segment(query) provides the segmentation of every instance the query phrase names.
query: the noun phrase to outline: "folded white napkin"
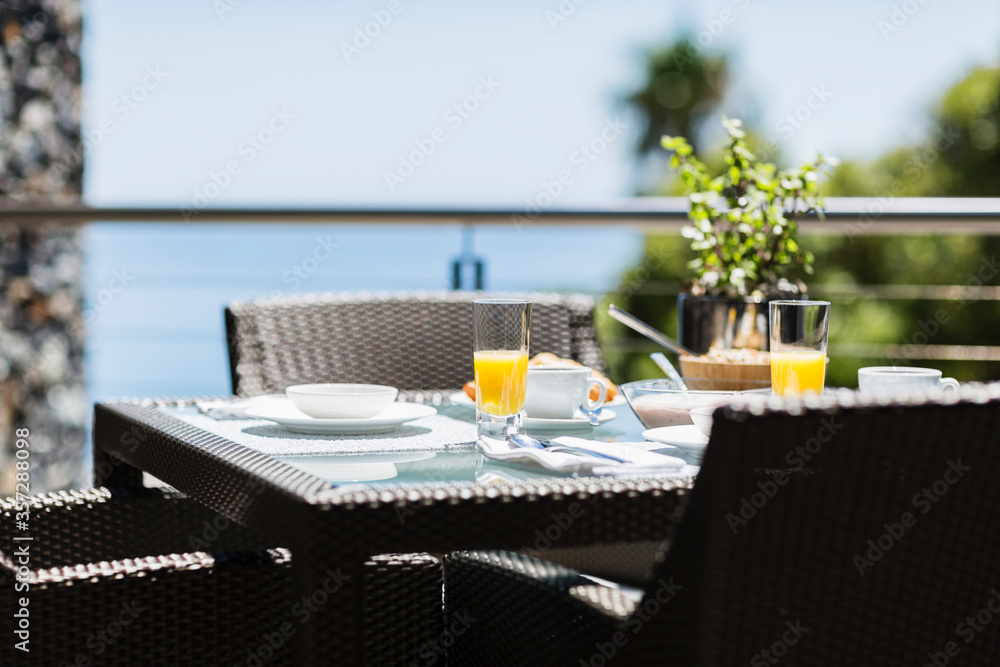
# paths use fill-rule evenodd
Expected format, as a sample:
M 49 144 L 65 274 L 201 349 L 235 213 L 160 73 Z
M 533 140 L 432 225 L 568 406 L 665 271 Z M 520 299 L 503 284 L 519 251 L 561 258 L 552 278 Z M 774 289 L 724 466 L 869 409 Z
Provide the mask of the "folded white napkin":
M 649 451 L 644 447 L 649 443 L 607 443 L 565 436 L 550 440 L 552 444 L 575 448 L 581 448 L 623 459 L 622 463 L 583 452 L 576 453 L 517 446 L 498 439 L 482 438 L 477 442 L 477 450 L 489 459 L 531 468 L 539 468 L 561 474 L 659 476 L 694 477 L 698 472 L 700 467 L 691 465 L 680 458 Z

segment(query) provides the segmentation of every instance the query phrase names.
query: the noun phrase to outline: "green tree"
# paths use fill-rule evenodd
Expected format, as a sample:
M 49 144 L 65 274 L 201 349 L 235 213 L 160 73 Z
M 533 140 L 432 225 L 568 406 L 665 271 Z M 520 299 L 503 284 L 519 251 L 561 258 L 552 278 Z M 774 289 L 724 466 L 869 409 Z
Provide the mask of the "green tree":
M 975 69 L 943 94 L 933 111 L 934 128 L 925 141 L 918 145 L 896 148 L 871 163 L 844 162 L 834 171 L 832 179 L 823 188 L 824 194 L 850 196 L 875 196 L 893 193 L 898 196 L 1000 196 L 1000 67 L 980 68 Z
M 907 363 L 906 359 L 879 357 L 875 346 L 887 345 L 900 352 L 929 345 L 1000 345 L 1000 334 L 994 325 L 1000 318 L 1000 302 L 962 298 L 982 285 L 1000 285 L 1000 238 L 976 236 L 879 235 L 877 225 L 859 236 L 806 234 L 801 243 L 815 255 L 815 275 L 808 280 L 811 296 L 833 300 L 836 310 L 831 322 L 831 358 L 828 385 L 855 386 L 858 367 L 886 363 Z M 824 195 L 855 196 L 1000 196 L 1000 67 L 974 69 L 944 93 L 932 111 L 933 127 L 923 143 L 895 148 L 870 163 L 842 162 L 820 188 Z M 647 235 L 642 262 L 625 273 L 619 291 L 608 299 L 671 335 L 676 335 L 676 295 L 692 274 L 685 266 L 696 257 L 679 233 Z M 623 342 L 608 359 L 613 380 L 625 381 L 662 375 L 647 355 L 657 347 L 613 321 L 600 322 L 606 339 L 617 338 Z M 1000 375 L 1000 363 L 971 359 L 955 361 L 932 357 L 934 348 L 923 348 L 930 358 L 913 363 L 933 366 L 962 381 L 997 379 Z M 663 180 L 657 192 L 681 192 L 679 179 Z M 722 164 L 714 155 L 706 160 L 710 172 Z M 676 130 L 662 133 L 691 137 L 691 124 L 686 132 Z M 939 288 L 946 285 L 958 285 L 967 291 Z M 801 229 L 807 233 L 810 222 L 804 221 Z M 642 145 L 655 139 L 649 132 Z
M 647 124 L 637 147 L 639 155 L 659 154 L 661 136 L 666 135 L 686 137 L 697 148 L 694 136 L 701 122 L 713 112 L 723 96 L 727 82 L 727 66 L 724 56 L 707 55 L 690 37 L 685 37 L 668 47 L 649 53 L 643 87 L 628 97 L 627 102 L 641 113 Z

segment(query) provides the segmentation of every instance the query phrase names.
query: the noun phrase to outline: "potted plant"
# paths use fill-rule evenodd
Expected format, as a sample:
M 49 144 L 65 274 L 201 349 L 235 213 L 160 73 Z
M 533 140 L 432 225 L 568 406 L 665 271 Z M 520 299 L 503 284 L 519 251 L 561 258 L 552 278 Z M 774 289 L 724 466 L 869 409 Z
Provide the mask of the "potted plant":
M 691 222 L 682 232 L 697 255 L 688 265 L 695 273 L 678 299 L 678 333 L 682 343 L 702 355 L 710 349 L 748 348 L 764 350 L 768 349 L 767 300 L 804 297 L 806 288 L 795 272 L 812 273 L 813 255 L 798 244 L 796 219 L 814 210 L 822 219 L 822 202 L 817 189 L 818 174 L 836 162 L 819 155 L 815 161 L 794 169 L 778 170 L 774 164 L 759 160 L 747 147 L 740 120 L 722 119 L 729 138 L 724 154 L 725 167 L 721 174 L 711 178 L 704 163 L 692 154 L 692 148 L 684 137 L 663 136 L 660 144 L 673 153 L 668 164 L 679 172 L 690 203 L 688 216 Z

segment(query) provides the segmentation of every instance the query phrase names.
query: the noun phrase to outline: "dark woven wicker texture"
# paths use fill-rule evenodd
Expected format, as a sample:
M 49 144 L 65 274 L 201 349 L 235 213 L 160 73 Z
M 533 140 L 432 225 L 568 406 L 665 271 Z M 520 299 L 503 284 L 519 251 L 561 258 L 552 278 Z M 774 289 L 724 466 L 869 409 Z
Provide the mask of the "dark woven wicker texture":
M 628 608 L 611 594 L 601 597 L 534 573 L 524 559 L 500 553 L 453 554 L 445 561 L 446 612 L 479 616 L 484 629 L 457 637 L 453 665 L 741 664 L 824 665 L 996 665 L 1000 654 L 1000 627 L 993 609 L 1000 609 L 1000 484 L 1000 387 L 964 389 L 962 403 L 916 405 L 859 405 L 847 394 L 820 409 L 794 404 L 785 409 L 729 409 L 716 423 L 699 478 L 667 555 L 646 584 L 647 596 L 624 622 L 609 610 Z
M 461 634 L 457 633 L 449 657 L 449 665 L 488 665 L 495 667 L 543 666 L 574 663 L 564 662 L 565 656 L 583 654 L 597 637 L 610 636 L 618 626 L 617 619 L 591 610 L 589 606 L 574 599 L 568 594 L 571 589 L 592 583 L 572 570 L 541 560 L 509 552 L 462 552 L 445 557 L 446 610 L 453 627 L 463 619 L 473 619 Z
M 366 664 L 370 667 L 393 667 L 401 665 L 432 665 L 443 664 L 442 655 L 434 650 L 444 629 L 442 606 L 442 568 L 439 560 L 428 554 L 393 554 L 377 556 L 365 563 L 365 628 Z
M 0 626 L 7 637 L 13 637 L 15 601 L 26 593 L 14 591 L 19 546 L 29 546 L 30 654 L 15 650 L 11 640 L 0 646 L 0 664 L 58 666 L 82 664 L 133 665 L 214 665 L 251 664 L 290 665 L 290 641 L 307 618 L 307 606 L 297 605 L 291 593 L 291 555 L 284 549 L 264 549 L 264 540 L 179 493 L 157 490 L 115 493 L 100 488 L 31 497 L 28 533 L 16 530 L 14 499 L 0 500 L 0 607 L 6 611 Z M 441 635 L 441 614 L 416 618 L 407 612 L 435 601 L 441 606 L 441 562 L 426 554 L 377 556 L 364 563 L 364 583 L 367 611 L 365 645 L 366 665 L 437 664 L 420 656 L 420 649 Z M 31 535 L 31 542 L 16 542 L 14 536 Z
M 234 393 L 244 396 L 281 392 L 290 384 L 320 382 L 360 382 L 387 384 L 404 391 L 458 389 L 473 378 L 473 329 L 472 300 L 492 295 L 463 292 L 318 295 L 234 303 L 225 311 Z M 581 295 L 529 294 L 518 296 L 532 300 L 530 353 L 549 352 L 604 370 L 593 324 L 594 299 Z
M 269 648 L 264 634 L 276 632 L 289 613 L 290 557 L 287 551 L 264 549 L 262 542 L 240 526 L 222 524 L 215 513 L 180 495 L 151 490 L 133 498 L 114 497 L 104 488 L 32 497 L 28 533 L 15 530 L 13 498 L 1 501 L 0 545 L 0 606 L 4 611 L 0 626 L 4 639 L 0 651 L 0 663 L 7 665 L 56 666 L 87 664 L 116 665 L 230 665 L 247 660 L 247 651 L 263 646 L 272 655 L 267 664 L 290 664 L 290 647 L 287 641 Z M 29 599 L 30 653 L 14 649 L 16 600 L 25 596 Z M 20 546 L 28 544 L 31 570 L 22 578 L 30 587 L 28 592 L 15 591 Z M 31 542 L 14 542 L 15 535 L 31 535 Z M 191 543 L 208 544 L 204 549 L 192 549 Z
M 477 350 L 519 350 L 523 348 L 530 330 L 531 305 L 523 301 L 508 299 L 484 299 L 472 306 L 474 339 Z
M 662 541 L 648 541 L 643 542 L 608 545 L 601 544 L 567 549 L 552 548 L 539 556 L 543 559 L 585 574 L 603 578 L 618 582 L 639 585 L 645 584 L 663 548 Z

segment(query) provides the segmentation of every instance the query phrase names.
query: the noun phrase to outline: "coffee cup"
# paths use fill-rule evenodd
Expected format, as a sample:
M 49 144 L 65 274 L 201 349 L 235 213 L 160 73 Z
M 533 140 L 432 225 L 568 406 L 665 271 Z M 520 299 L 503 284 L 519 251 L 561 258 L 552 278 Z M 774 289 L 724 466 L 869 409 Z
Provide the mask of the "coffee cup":
M 931 392 L 937 390 L 957 391 L 960 385 L 954 378 L 942 378 L 942 372 L 936 369 L 912 367 L 884 367 L 868 367 L 859 369 L 858 374 L 859 390 L 865 393 L 876 394 L 889 394 L 893 395 Z
M 525 411 L 528 417 L 552 419 L 572 419 L 577 411 L 592 412 L 601 406 L 605 401 L 608 387 L 603 379 L 591 376 L 591 368 L 580 366 L 529 366 L 527 373 Z M 595 385 L 598 389 L 598 398 L 593 402 L 589 397 L 591 390 Z

